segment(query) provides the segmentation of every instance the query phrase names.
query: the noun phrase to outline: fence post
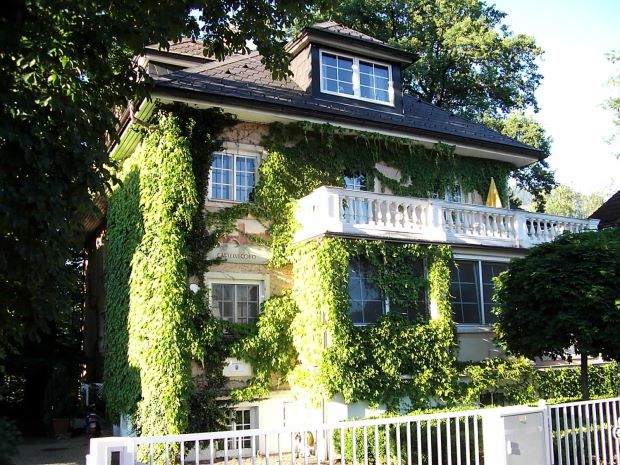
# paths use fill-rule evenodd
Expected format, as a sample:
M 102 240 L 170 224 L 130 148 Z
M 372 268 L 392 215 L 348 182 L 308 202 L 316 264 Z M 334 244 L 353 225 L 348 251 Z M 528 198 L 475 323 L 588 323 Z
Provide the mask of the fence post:
M 552 446 L 553 442 L 553 438 L 552 419 L 550 413 L 549 407 L 544 399 L 540 399 L 538 402 L 538 407 L 542 409 L 544 421 L 543 432 L 545 439 L 545 449 L 549 464 L 553 464 L 553 450 Z
M 95 438 L 91 439 L 89 453 L 86 457 L 86 465 L 110 465 L 113 454 L 118 456 L 118 461 L 119 465 L 135 465 L 135 445 L 132 437 L 106 437 L 104 438 Z

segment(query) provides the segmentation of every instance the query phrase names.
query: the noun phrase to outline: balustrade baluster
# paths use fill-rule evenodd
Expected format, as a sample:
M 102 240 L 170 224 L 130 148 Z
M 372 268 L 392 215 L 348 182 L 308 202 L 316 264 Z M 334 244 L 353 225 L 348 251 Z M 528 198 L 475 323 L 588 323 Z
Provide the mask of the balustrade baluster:
M 498 225 L 499 237 L 503 237 L 505 236 L 505 232 L 506 230 L 504 220 L 505 220 L 505 216 L 500 214 L 497 214 Z

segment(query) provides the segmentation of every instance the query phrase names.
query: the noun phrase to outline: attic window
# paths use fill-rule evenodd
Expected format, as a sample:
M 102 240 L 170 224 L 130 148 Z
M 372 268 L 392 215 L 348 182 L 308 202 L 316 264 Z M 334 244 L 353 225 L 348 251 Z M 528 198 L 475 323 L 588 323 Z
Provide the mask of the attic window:
M 320 55 L 321 71 L 321 92 L 349 97 L 372 102 L 393 105 L 392 69 L 390 65 L 360 58 L 321 51 Z

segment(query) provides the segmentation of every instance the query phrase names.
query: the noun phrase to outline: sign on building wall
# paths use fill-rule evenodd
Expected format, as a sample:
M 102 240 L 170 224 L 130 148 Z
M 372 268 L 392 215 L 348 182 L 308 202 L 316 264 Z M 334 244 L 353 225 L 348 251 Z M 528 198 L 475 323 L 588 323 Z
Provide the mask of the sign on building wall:
M 220 244 L 209 252 L 207 256 L 209 260 L 220 259 L 232 263 L 255 264 L 267 264 L 271 257 L 271 252 L 269 248 L 257 245 L 241 245 L 233 243 L 227 243 L 225 244 Z

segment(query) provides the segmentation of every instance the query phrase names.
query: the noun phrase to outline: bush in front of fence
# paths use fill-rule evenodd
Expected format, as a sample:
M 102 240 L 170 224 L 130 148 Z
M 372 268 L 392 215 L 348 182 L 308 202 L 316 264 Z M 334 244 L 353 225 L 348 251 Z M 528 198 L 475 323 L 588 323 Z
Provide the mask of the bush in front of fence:
M 509 357 L 509 358 L 495 358 L 473 363 L 465 363 L 461 365 L 462 380 L 460 384 L 460 393 L 455 403 L 494 405 L 513 405 L 534 403 L 544 398 L 549 404 L 581 399 L 579 366 L 555 368 L 536 369 L 533 362 L 524 358 Z M 614 361 L 601 365 L 589 365 L 590 393 L 592 398 L 614 397 L 620 394 L 620 375 L 618 371 L 618 363 Z

